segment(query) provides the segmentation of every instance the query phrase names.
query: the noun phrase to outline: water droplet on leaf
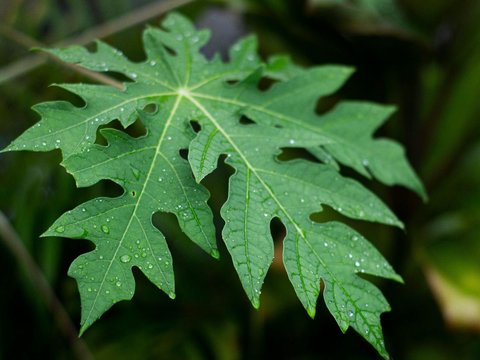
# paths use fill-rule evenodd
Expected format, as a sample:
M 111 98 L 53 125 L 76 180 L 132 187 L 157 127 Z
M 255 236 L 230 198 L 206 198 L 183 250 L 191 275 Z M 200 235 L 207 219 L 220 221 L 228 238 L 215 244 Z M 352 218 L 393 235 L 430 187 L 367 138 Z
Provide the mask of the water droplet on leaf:
M 137 181 L 140 177 L 140 171 L 134 167 L 133 166 L 131 167 L 132 173 Z

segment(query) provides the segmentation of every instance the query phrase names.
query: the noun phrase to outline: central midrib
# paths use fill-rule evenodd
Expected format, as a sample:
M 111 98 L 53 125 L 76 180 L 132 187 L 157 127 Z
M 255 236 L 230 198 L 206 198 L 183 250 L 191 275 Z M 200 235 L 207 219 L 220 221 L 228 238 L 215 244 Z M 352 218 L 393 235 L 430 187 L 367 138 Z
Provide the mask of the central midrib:
M 152 159 L 150 167 L 141 190 L 139 193 L 137 201 L 134 208 L 121 239 L 118 244 L 102 280 L 99 287 L 92 305 L 90 308 L 89 312 L 85 319 L 85 323 L 89 323 L 87 321 L 90 317 L 103 287 L 107 276 L 114 261 L 116 261 L 117 255 L 119 250 L 122 246 L 123 241 L 124 241 L 130 227 L 134 218 L 136 218 L 136 213 L 144 193 L 146 186 L 148 183 L 153 171 L 155 167 L 156 161 L 160 153 L 160 149 L 164 139 L 167 131 L 171 123 L 179 105 L 182 99 L 182 95 L 178 94 L 171 112 L 166 122 L 158 142 L 153 159 Z
M 325 269 L 329 269 L 327 265 L 321 257 L 317 253 L 312 245 L 308 240 L 304 232 L 289 213 L 278 198 L 275 195 L 270 188 L 261 177 L 256 170 L 233 140 L 204 106 L 194 98 L 191 94 L 184 90 L 183 95 L 202 111 L 212 123 L 222 134 L 232 146 L 241 158 L 247 167 L 257 178 L 262 185 L 278 205 L 282 211 L 287 217 L 289 221 L 293 224 L 298 235 L 294 237 L 298 243 L 298 236 L 302 239 L 316 256 L 317 259 Z M 337 284 L 341 284 L 341 283 L 334 274 L 329 271 L 330 276 Z M 303 290 L 306 292 L 306 286 L 303 279 L 302 271 L 298 269 L 302 279 Z M 339 285 L 345 293 L 348 298 L 350 298 L 349 294 L 343 286 Z

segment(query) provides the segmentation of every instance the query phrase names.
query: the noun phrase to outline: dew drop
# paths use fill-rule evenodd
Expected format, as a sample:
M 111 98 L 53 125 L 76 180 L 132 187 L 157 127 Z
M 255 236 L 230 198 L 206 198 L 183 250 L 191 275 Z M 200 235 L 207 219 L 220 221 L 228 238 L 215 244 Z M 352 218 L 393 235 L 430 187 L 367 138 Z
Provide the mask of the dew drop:
M 131 261 L 131 256 L 129 255 L 124 255 L 120 257 L 120 261 L 123 263 L 127 263 Z
M 63 226 L 59 226 L 54 230 L 59 233 L 63 233 L 65 231 L 65 227 Z
M 106 233 L 104 234 L 109 234 L 110 230 L 108 226 L 104 225 L 102 225 L 101 228 L 102 232 Z
M 358 267 L 360 266 L 360 262 L 356 261 L 355 262 L 355 266 Z
M 114 284 L 118 287 L 120 287 L 122 285 L 120 281 L 118 281 Z
M 133 174 L 136 180 L 137 178 L 137 181 L 140 177 L 140 171 L 134 167 L 132 165 L 131 169 Z
M 354 313 L 353 311 L 349 310 L 348 313 L 348 315 L 350 318 L 353 317 Z

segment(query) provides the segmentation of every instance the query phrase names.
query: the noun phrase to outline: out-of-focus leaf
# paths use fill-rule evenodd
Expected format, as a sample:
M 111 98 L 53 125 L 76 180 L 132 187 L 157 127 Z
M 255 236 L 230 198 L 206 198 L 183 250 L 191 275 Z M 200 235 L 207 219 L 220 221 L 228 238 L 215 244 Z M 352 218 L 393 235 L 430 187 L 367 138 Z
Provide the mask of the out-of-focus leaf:
M 457 31 L 457 41 L 452 46 L 456 53 L 452 57 L 450 67 L 444 77 L 444 81 L 437 94 L 437 106 L 432 109 L 432 113 L 438 116 L 433 128 L 430 123 L 429 135 L 431 138 L 424 162 L 423 171 L 425 178 L 437 181 L 435 177 L 439 176 L 445 165 L 455 161 L 456 154 L 464 148 L 464 143 L 474 135 L 479 136 L 478 125 L 478 119 L 480 112 L 480 103 L 478 99 L 478 90 L 480 86 L 480 27 L 477 20 L 480 15 L 480 2 L 471 8 L 471 12 L 465 22 L 459 25 L 461 29 Z
M 480 235 L 478 231 L 478 225 L 480 221 L 480 171 L 478 165 L 480 161 L 480 144 L 469 152 L 452 172 L 448 181 L 439 189 L 433 206 L 446 209 L 430 223 L 425 232 L 429 242 L 425 249 L 426 262 L 424 267 L 428 282 L 440 306 L 446 320 L 451 326 L 473 328 L 480 331 Z
M 434 265 L 425 267 L 424 270 L 429 284 L 441 308 L 445 320 L 451 327 L 475 329 L 480 332 L 480 289 L 478 285 L 480 284 L 480 268 L 467 264 L 454 270 L 459 273 L 455 276 L 446 276 Z M 458 254 L 453 253 L 452 255 L 458 259 Z M 441 256 L 447 254 L 436 254 Z M 458 250 L 458 247 L 452 250 Z M 476 295 L 471 292 L 476 292 Z
M 308 3 L 311 8 L 319 11 L 331 9 L 335 10 L 337 19 L 336 24 L 341 26 L 341 28 L 349 32 L 367 34 L 399 33 L 403 36 L 407 35 L 412 29 L 411 25 L 406 21 L 402 11 L 395 0 L 360 0 L 356 1 L 348 0 L 309 0 Z

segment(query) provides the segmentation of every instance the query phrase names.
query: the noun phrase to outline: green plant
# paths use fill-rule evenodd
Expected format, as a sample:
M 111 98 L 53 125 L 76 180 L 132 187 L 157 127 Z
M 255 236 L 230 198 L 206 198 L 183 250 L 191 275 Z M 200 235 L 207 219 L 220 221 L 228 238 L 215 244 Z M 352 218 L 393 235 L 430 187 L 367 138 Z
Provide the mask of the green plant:
M 379 289 L 358 275 L 362 273 L 402 281 L 379 252 L 360 234 L 345 224 L 322 217 L 322 222 L 314 222 L 309 217 L 327 205 L 346 217 L 402 227 L 401 223 L 382 201 L 359 183 L 342 175 L 339 164 L 389 185 L 400 184 L 424 196 L 424 189 L 404 157 L 402 147 L 390 140 L 373 138 L 372 134 L 392 112 L 392 107 L 362 102 L 343 102 L 324 115 L 314 114 L 317 100 L 336 91 L 353 72 L 349 67 L 325 66 L 304 69 L 292 64 L 287 57 L 274 57 L 265 63 L 256 55 L 256 38 L 246 37 L 231 48 L 229 62 L 223 62 L 218 56 L 209 61 L 198 51 L 209 39 L 208 30 L 197 31 L 187 19 L 172 13 L 163 23 L 164 30 L 150 28 L 143 33 L 147 61 L 133 64 L 119 51 L 97 41 L 97 51 L 92 53 L 78 46 L 48 51 L 63 60 L 92 70 L 118 72 L 131 79 L 122 90 L 107 86 L 81 84 L 60 86 L 82 98 L 86 105 L 80 108 L 66 102 L 42 103 L 34 108 L 43 118 L 3 151 L 25 150 L 44 151 L 60 149 L 63 157 L 62 165 L 73 175 L 79 187 L 89 186 L 107 178 L 125 189 L 119 197 L 93 199 L 62 215 L 43 235 L 87 239 L 95 243 L 96 249 L 76 258 L 68 273 L 77 280 L 82 301 L 82 333 L 114 303 L 133 297 L 135 284 L 131 269 L 135 265 L 156 285 L 171 297 L 175 297 L 172 261 L 164 236 L 152 223 L 152 215 L 157 212 L 173 213 L 189 238 L 214 257 L 218 257 L 211 211 L 207 203 L 209 196 L 201 181 L 216 169 L 219 158 L 226 154 L 225 162 L 236 170 L 229 180 L 229 197 L 221 211 L 225 224 L 222 235 L 246 293 L 253 305 L 258 308 L 262 284 L 273 258 L 273 243 L 270 231 L 271 219 L 279 218 L 288 231 L 284 240 L 283 261 L 292 285 L 309 315 L 313 318 L 322 280 L 324 301 L 343 332 L 351 325 L 387 359 L 380 322 L 380 314 L 390 309 Z M 307 150 L 317 161 L 278 159 L 282 149 L 299 148 Z M 117 118 L 126 129 L 139 119 L 147 133 L 137 137 L 107 126 Z M 265 91 L 258 88 L 262 78 L 274 83 Z M 155 104 L 155 111 L 146 111 Z

